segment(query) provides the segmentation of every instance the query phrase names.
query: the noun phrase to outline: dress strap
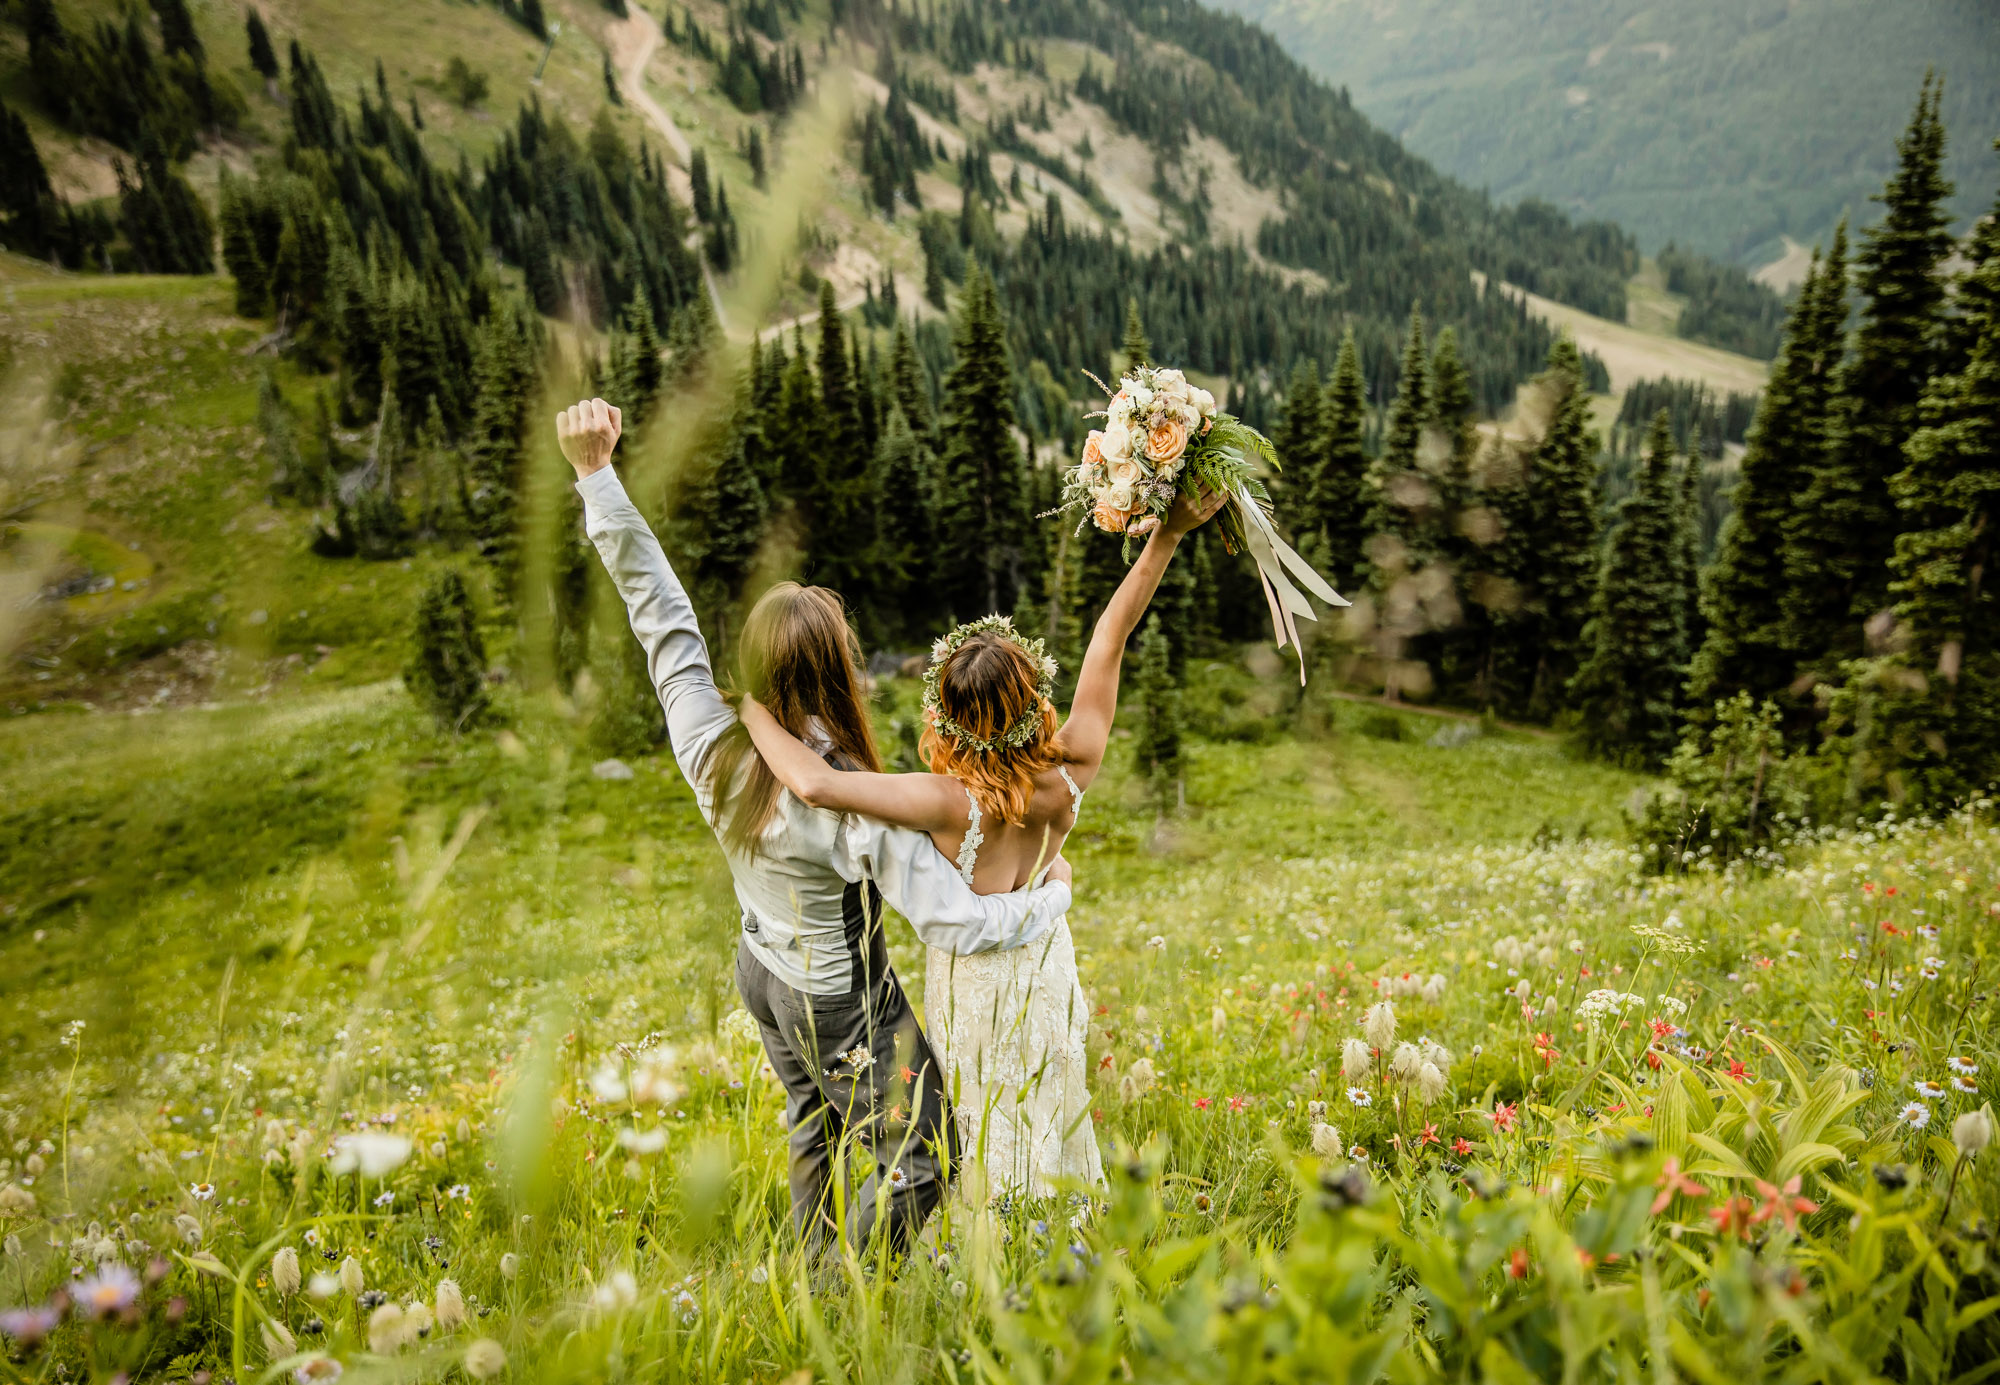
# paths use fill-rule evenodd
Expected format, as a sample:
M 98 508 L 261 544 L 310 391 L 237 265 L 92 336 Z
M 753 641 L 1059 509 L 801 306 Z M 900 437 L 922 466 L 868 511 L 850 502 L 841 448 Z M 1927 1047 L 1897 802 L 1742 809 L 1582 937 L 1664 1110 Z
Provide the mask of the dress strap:
M 968 886 L 972 885 L 979 847 L 983 844 L 982 815 L 978 802 L 971 790 L 967 787 L 966 792 L 969 807 L 967 827 L 956 860 L 959 873 Z
M 1069 789 L 1072 799 L 1072 827 L 1080 818 L 1080 811 L 1085 791 L 1076 784 L 1066 766 L 1058 764 L 1058 772 Z

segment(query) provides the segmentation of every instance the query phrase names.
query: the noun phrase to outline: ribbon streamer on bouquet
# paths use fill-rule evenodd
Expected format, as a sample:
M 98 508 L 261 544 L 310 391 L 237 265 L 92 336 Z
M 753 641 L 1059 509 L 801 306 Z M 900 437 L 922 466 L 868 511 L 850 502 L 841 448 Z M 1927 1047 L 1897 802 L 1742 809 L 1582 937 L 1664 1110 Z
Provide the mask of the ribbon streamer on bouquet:
M 1302 687 L 1306 681 L 1306 668 L 1295 619 L 1318 619 L 1309 602 L 1286 575 L 1288 571 L 1310 592 L 1333 607 L 1350 605 L 1280 537 L 1264 509 L 1239 481 L 1232 498 L 1241 515 L 1247 548 L 1258 570 L 1260 582 L 1272 615 L 1277 646 L 1281 649 L 1291 642 L 1299 656 Z

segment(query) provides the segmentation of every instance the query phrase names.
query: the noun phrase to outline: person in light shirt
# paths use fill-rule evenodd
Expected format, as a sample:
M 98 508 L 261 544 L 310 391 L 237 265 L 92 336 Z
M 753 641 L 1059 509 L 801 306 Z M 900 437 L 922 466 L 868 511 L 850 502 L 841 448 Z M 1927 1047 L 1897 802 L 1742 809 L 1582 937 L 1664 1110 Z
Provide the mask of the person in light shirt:
M 652 530 L 627 496 L 611 462 L 622 424 L 619 409 L 593 398 L 557 415 L 558 441 L 576 473 L 588 534 L 625 603 L 664 710 L 671 750 L 728 862 L 741 912 L 737 986 L 787 1096 L 793 1217 L 808 1246 L 824 1246 L 834 1232 L 832 1182 L 836 1151 L 844 1140 L 873 1164 L 850 1208 L 845 1232 L 859 1245 L 884 1221 L 892 1246 L 900 1250 L 940 1200 L 958 1151 L 937 1062 L 888 959 L 881 905 L 900 911 L 927 945 L 965 955 L 1032 944 L 1065 915 L 1071 903 L 1069 866 L 1058 858 L 1038 888 L 980 897 L 925 835 L 860 816 L 812 808 L 784 790 L 756 752 L 731 703 L 718 688 L 692 604 Z M 836 592 L 787 582 L 774 587 L 753 606 L 738 642 L 742 689 L 833 764 L 878 771 L 882 768 L 863 700 L 856 640 Z

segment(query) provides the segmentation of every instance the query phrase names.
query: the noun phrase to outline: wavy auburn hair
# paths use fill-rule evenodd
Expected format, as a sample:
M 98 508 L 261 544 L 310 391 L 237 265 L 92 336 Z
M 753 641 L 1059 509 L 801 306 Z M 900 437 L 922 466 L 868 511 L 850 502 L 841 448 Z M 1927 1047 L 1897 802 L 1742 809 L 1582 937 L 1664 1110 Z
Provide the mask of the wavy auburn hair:
M 968 638 L 947 656 L 937 675 L 938 705 L 945 715 L 972 735 L 989 740 L 999 737 L 1039 704 L 1040 724 L 1024 745 L 983 751 L 965 747 L 927 723 L 918 750 L 932 772 L 954 776 L 970 790 L 983 812 L 1017 826 L 1024 825 L 1037 777 L 1063 760 L 1054 740 L 1059 724 L 1054 705 L 1039 695 L 1040 667 L 1016 641 L 988 630 Z
M 843 768 L 880 772 L 883 767 L 866 708 L 860 674 L 861 648 L 837 592 L 787 581 L 774 585 L 751 607 L 738 640 L 739 689 L 762 703 L 788 732 L 811 744 L 815 730 L 832 743 L 831 762 Z M 739 720 L 720 739 L 708 769 L 717 822 L 724 844 L 749 856 L 758 854 L 781 788 Z

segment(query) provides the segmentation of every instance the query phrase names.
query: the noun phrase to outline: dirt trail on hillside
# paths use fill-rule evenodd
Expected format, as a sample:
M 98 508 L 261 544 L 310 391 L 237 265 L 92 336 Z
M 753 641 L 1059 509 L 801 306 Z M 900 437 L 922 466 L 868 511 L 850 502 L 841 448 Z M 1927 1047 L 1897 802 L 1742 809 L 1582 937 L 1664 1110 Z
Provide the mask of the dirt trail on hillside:
M 612 48 L 614 66 L 626 100 L 648 120 L 667 143 L 678 163 L 668 165 L 667 174 L 674 193 L 685 202 L 692 201 L 691 184 L 687 170 L 692 158 L 692 145 L 665 109 L 647 92 L 645 72 L 663 37 L 659 23 L 644 7 L 630 5 L 626 19 L 607 24 L 604 33 Z M 731 327 L 711 268 L 702 257 L 702 273 L 719 323 L 727 333 Z

